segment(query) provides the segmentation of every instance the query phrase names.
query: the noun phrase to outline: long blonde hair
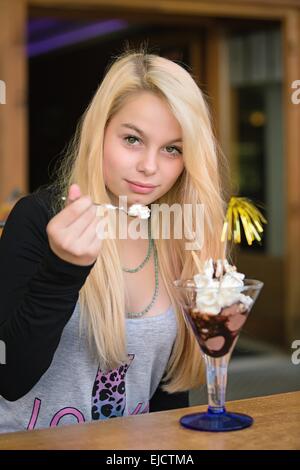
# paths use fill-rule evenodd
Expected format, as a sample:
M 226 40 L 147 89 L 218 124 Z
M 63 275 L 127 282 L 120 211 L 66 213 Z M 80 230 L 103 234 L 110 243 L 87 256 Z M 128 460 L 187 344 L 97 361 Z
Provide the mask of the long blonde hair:
M 197 204 L 204 204 L 204 246 L 198 253 L 201 260 L 224 257 L 224 247 L 220 240 L 222 225 L 224 218 L 224 206 L 220 180 L 217 145 L 214 137 L 208 108 L 202 93 L 190 74 L 181 66 L 165 58 L 152 54 L 143 51 L 127 51 L 119 56 L 112 64 L 77 126 L 76 132 L 61 164 L 54 184 L 57 189 L 54 203 L 56 212 L 62 209 L 61 196 L 67 194 L 70 184 L 77 183 L 80 187 L 83 194 L 89 194 L 93 200 L 101 202 L 110 202 L 104 181 L 102 165 L 104 132 L 108 122 L 120 109 L 131 94 L 141 91 L 146 91 L 154 93 L 166 101 L 182 129 L 184 170 L 174 185 L 165 195 L 155 202 L 159 204 L 166 203 L 170 206 L 175 203 L 192 205 L 194 209 Z M 105 369 L 112 369 L 126 361 L 125 318 L 125 289 L 122 269 L 115 239 L 105 239 L 99 256 L 79 294 L 81 315 L 87 328 L 88 337 Z M 185 240 L 159 238 L 155 241 L 158 254 L 160 272 L 176 313 L 178 332 L 166 372 L 164 389 L 170 393 L 191 389 L 204 382 L 204 367 L 195 338 L 186 325 L 178 306 L 177 293 L 172 284 L 173 280 L 181 278 L 191 278 L 197 271 L 191 252 L 185 249 Z

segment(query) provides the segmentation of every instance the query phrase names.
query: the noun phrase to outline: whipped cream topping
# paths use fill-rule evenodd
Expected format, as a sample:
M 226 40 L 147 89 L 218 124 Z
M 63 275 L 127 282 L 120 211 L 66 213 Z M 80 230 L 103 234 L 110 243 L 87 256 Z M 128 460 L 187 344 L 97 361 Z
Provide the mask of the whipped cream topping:
M 196 287 L 200 289 L 196 295 L 196 302 L 197 308 L 203 313 L 214 315 L 219 314 L 224 307 L 229 307 L 234 304 L 239 302 L 243 304 L 246 311 L 252 303 L 251 297 L 245 295 L 241 292 L 244 286 L 244 281 L 245 275 L 236 271 L 236 267 L 229 264 L 227 260 L 219 260 L 214 264 L 212 259 L 210 259 L 205 262 L 202 273 L 199 273 L 194 276 L 194 280 Z
M 136 216 L 142 219 L 146 219 L 150 217 L 150 210 L 148 207 L 141 204 L 134 204 L 130 206 L 128 210 L 128 215 L 132 216 Z

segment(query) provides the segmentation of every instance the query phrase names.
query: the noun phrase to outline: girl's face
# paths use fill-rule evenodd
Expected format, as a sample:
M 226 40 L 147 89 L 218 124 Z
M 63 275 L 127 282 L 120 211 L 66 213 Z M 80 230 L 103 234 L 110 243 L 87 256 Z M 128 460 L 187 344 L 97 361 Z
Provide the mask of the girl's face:
M 119 195 L 126 196 L 128 206 L 134 203 L 149 205 L 167 192 L 174 184 L 182 172 L 184 167 L 182 152 L 182 134 L 180 125 L 165 102 L 157 96 L 149 92 L 141 92 L 131 96 L 109 122 L 105 131 L 104 142 L 103 170 L 105 183 L 114 204 L 118 204 Z M 138 183 L 148 185 L 153 187 L 142 187 L 132 183 Z

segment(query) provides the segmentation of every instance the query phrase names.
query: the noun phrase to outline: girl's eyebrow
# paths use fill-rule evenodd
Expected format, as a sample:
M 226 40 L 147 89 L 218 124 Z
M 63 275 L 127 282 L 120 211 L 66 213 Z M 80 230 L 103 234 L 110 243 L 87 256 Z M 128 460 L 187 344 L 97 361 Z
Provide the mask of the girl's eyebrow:
M 146 138 L 146 136 L 144 132 L 136 126 L 134 124 L 130 123 L 123 123 L 122 122 L 121 127 L 125 127 L 135 131 L 139 134 L 144 138 Z M 182 143 L 182 139 L 180 138 L 175 139 L 168 142 L 170 143 L 173 143 L 178 142 Z M 168 146 L 168 143 L 167 144 Z

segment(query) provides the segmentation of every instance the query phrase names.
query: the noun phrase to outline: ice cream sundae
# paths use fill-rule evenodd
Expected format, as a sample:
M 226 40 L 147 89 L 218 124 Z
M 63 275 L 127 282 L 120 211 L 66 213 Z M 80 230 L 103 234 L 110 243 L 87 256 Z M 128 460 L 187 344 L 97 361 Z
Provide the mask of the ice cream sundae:
M 244 282 L 244 274 L 237 272 L 236 267 L 231 265 L 225 260 L 218 260 L 215 262 L 211 259 L 206 261 L 201 272 L 194 276 L 193 307 L 189 307 L 186 312 L 186 316 L 194 331 L 197 339 L 204 353 L 213 357 L 219 357 L 223 356 L 232 350 L 241 328 L 245 322 L 253 302 L 251 297 L 243 294 Z

